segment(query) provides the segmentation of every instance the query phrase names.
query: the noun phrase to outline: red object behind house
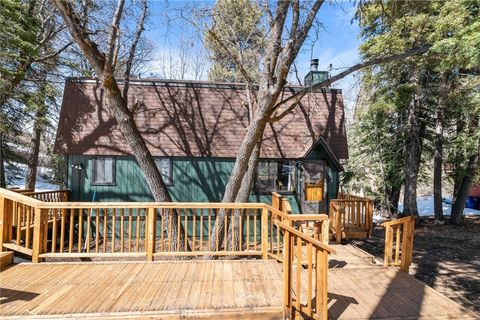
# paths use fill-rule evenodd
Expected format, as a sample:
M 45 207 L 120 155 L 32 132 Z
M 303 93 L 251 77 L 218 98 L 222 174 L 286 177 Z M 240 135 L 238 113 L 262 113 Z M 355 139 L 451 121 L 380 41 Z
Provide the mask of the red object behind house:
M 471 187 L 469 193 L 469 197 L 480 197 L 480 185 L 476 185 Z

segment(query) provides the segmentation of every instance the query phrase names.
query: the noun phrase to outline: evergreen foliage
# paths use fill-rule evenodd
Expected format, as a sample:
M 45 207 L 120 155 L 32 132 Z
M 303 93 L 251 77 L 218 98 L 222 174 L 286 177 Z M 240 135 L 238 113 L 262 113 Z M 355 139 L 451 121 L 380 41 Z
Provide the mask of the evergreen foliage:
M 466 176 L 469 159 L 479 152 L 479 92 L 480 22 L 478 1 L 404 1 L 374 0 L 359 2 L 357 17 L 365 40 L 360 49 L 363 57 L 367 59 L 403 51 L 413 46 L 427 46 L 432 48 L 425 55 L 374 67 L 363 72 L 362 91 L 370 93 L 367 98 L 360 100 L 351 134 L 350 147 L 354 151 L 347 166 L 346 183 L 373 195 L 390 211 L 396 210 L 401 185 L 406 186 L 406 181 L 414 176 L 414 190 L 405 190 L 405 198 L 416 191 L 416 182 L 422 169 L 427 172 L 431 167 L 431 159 L 434 152 L 435 121 L 440 120 L 443 128 L 444 162 L 455 164 L 451 177 L 458 183 Z M 370 185 L 363 182 L 365 173 L 361 171 L 366 159 L 371 166 L 369 172 L 376 184 Z M 416 207 L 405 207 L 406 214 L 416 214 Z M 418 157 L 411 157 L 417 153 Z
M 238 67 L 240 64 L 245 71 L 249 79 L 257 79 L 260 73 L 259 69 L 261 57 L 264 51 L 265 44 L 264 39 L 264 29 L 261 23 L 262 19 L 262 12 L 257 3 L 251 0 L 221 0 L 216 2 L 212 15 L 213 23 L 212 27 L 205 32 L 205 42 L 206 48 L 211 52 L 211 59 L 213 63 L 208 75 L 209 80 L 215 81 L 236 82 L 244 82 L 247 80 Z M 217 41 L 211 37 L 218 37 L 222 45 Z M 236 56 L 237 62 L 231 57 Z

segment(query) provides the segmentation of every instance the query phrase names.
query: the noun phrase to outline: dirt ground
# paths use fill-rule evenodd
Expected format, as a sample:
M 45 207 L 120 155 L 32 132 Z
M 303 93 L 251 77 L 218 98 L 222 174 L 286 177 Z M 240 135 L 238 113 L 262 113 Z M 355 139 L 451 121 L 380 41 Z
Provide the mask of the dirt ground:
M 410 274 L 467 308 L 480 315 L 480 216 L 468 216 L 465 220 L 465 224 L 461 226 L 454 226 L 447 223 L 443 225 L 438 225 L 428 220 L 421 220 L 415 228 L 413 262 L 410 270 Z M 372 238 L 365 240 L 352 240 L 351 242 L 366 251 L 376 256 L 379 260 L 383 261 L 384 243 L 384 228 L 376 227 Z

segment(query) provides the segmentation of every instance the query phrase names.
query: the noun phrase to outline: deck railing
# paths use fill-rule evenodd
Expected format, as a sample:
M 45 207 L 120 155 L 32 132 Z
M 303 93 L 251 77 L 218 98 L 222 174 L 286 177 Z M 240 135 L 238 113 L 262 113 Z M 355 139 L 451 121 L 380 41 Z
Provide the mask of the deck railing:
M 131 203 L 98 203 L 46 202 L 0 188 L 0 251 L 8 249 L 32 256 L 32 262 L 39 262 L 47 258 L 112 258 L 145 257 L 149 260 L 162 257 L 195 256 L 256 256 L 264 259 L 273 258 L 284 263 L 284 293 L 286 310 L 290 315 L 325 319 L 327 312 L 327 288 L 328 254 L 336 252 L 328 245 L 328 220 L 326 215 L 290 215 L 264 203 Z M 223 228 L 218 228 L 219 215 L 224 215 Z M 15 219 L 26 222 L 23 226 L 13 223 Z M 181 236 L 175 236 L 174 230 L 181 230 Z M 189 245 L 180 246 L 180 238 Z
M 336 243 L 340 243 L 342 238 L 342 234 L 350 233 L 352 237 L 357 237 L 357 235 L 363 235 L 370 236 L 373 231 L 373 201 L 369 199 L 343 193 L 339 193 L 339 199 L 334 199 L 330 201 L 329 215 L 331 228 L 335 236 Z
M 384 263 L 385 266 L 398 266 L 404 272 L 408 273 L 412 261 L 413 249 L 413 241 L 415 222 L 415 218 L 410 216 L 400 219 L 386 222 L 381 225 L 385 227 L 385 240 Z
M 69 190 L 63 190 L 41 191 L 35 191 L 28 190 L 24 191 L 19 192 L 26 196 L 28 196 L 44 202 L 67 202 L 68 198 Z
M 283 239 L 285 248 L 283 264 L 284 280 L 284 301 L 286 310 L 287 318 L 295 319 L 299 318 L 316 319 L 327 319 L 328 315 L 328 296 L 327 292 L 328 284 L 328 254 L 335 253 L 335 250 L 325 244 L 294 228 L 290 225 L 291 221 L 287 220 L 284 222 L 277 221 L 275 224 L 283 231 L 284 235 Z M 306 256 L 306 264 L 303 257 Z

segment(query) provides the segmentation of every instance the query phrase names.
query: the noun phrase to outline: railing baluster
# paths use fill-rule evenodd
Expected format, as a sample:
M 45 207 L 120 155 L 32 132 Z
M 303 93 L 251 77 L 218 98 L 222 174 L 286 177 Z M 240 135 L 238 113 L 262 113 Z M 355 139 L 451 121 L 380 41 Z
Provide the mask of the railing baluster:
M 100 225 L 100 209 L 95 209 L 95 253 L 98 253 L 99 251 Z
M 75 210 L 73 209 L 69 209 L 70 220 L 69 227 L 69 253 L 71 253 L 73 252 L 74 240 L 74 214 Z
M 128 252 L 131 253 L 132 251 L 132 240 L 133 224 L 133 220 L 132 213 L 133 209 L 129 207 L 128 212 L 128 248 Z
M 302 239 L 299 237 L 297 237 L 296 246 L 296 253 L 297 257 L 296 258 L 297 262 L 296 269 L 296 283 L 295 312 L 300 314 L 301 310 L 300 308 L 301 306 L 301 281 L 302 259 Z
M 187 251 L 188 235 L 188 218 L 189 210 L 188 208 L 184 208 L 184 216 L 185 214 L 184 221 L 184 249 L 185 253 Z M 179 230 L 180 232 L 180 229 Z
M 164 249 L 164 236 L 165 230 L 164 232 L 165 221 L 165 217 L 166 213 L 165 209 L 160 209 L 160 216 L 161 220 L 160 229 L 161 234 L 160 247 L 160 251 L 162 252 L 166 251 Z
M 120 243 L 121 253 L 125 252 L 124 251 L 124 227 L 125 229 L 124 220 L 124 208 L 121 208 L 120 225 L 121 225 L 120 234 Z
M 82 245 L 83 229 L 83 209 L 78 209 L 79 217 L 78 228 L 78 232 L 77 249 L 78 253 L 80 253 L 82 249 Z
M 203 251 L 203 231 L 204 227 L 203 220 L 203 215 L 204 213 L 202 208 L 199 209 L 200 213 L 200 228 L 199 232 L 200 232 L 199 250 L 202 251 Z
M 396 228 L 395 245 L 395 256 L 394 265 L 398 265 L 400 250 L 400 226 L 397 226 Z
M 141 217 L 141 213 L 140 208 L 137 208 L 136 211 L 137 215 L 136 224 L 136 252 L 139 252 L 140 244 L 140 231 Z
M 26 231 L 25 238 L 25 247 L 28 248 L 30 247 L 30 234 L 31 216 L 31 209 L 32 209 L 29 205 L 26 210 L 26 226 L 25 233 Z M 25 209 L 25 206 L 24 207 Z
M 108 217 L 109 211 L 108 213 L 108 208 L 104 208 L 103 221 L 103 253 L 107 253 L 108 235 Z
M 195 251 L 196 237 L 196 226 L 197 228 L 196 221 L 196 209 L 192 208 L 191 211 L 193 215 L 192 216 L 193 221 L 192 222 L 192 241 L 191 250 L 194 251 Z

